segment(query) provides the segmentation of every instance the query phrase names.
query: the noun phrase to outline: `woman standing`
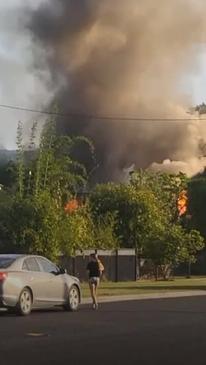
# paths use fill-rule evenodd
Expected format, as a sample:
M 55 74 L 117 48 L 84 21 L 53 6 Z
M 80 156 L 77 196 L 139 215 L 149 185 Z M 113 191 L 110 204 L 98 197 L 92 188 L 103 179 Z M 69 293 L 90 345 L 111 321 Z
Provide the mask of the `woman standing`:
M 91 254 L 90 256 L 90 260 L 87 266 L 87 269 L 89 277 L 89 285 L 91 293 L 91 295 L 93 303 L 92 307 L 96 310 L 98 309 L 97 294 L 97 290 L 100 282 L 100 278 L 102 273 L 103 266 L 99 259 L 98 258 L 96 254 Z M 100 262 L 101 263 L 101 267 L 100 264 Z

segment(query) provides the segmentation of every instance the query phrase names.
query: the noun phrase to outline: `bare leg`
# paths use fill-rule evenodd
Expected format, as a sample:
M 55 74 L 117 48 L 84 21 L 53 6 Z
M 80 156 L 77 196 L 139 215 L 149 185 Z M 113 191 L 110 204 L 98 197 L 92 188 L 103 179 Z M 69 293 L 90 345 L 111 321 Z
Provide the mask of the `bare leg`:
M 96 293 L 95 284 L 93 283 L 89 283 L 91 295 L 93 301 L 93 305 L 96 305 L 97 302 L 96 297 Z
M 95 299 L 95 309 L 98 309 L 97 294 L 99 283 L 99 281 L 97 281 L 94 287 Z
M 97 282 L 95 286 L 95 291 L 96 305 L 97 303 L 97 295 L 99 283 Z

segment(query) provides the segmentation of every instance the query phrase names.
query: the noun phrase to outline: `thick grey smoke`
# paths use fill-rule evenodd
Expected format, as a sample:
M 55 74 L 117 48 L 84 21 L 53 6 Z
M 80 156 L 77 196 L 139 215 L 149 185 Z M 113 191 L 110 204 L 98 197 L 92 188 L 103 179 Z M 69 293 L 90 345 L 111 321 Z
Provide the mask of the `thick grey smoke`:
M 30 33 L 22 26 L 25 21 L 25 14 L 23 14 L 22 8 L 25 4 L 25 0 L 9 0 L 5 1 L 0 1 L 0 104 L 8 104 L 16 106 L 28 106 L 32 105 L 33 108 L 40 108 L 42 100 L 49 100 L 49 94 L 48 89 L 41 81 L 34 71 L 30 66 L 33 59 L 31 37 Z M 37 117 L 37 115 L 8 109 L 0 108 L 0 148 L 15 149 L 16 132 L 18 120 L 21 120 L 24 124 L 28 123 L 30 125 L 31 121 Z M 33 0 L 27 0 L 26 3 L 32 10 L 39 6 L 41 0 L 35 0 L 35 5 Z M 44 77 L 46 77 L 46 73 L 44 68 Z M 48 72 L 48 79 L 50 77 Z
M 113 121 L 87 118 L 59 118 L 58 123 L 59 129 L 68 133 L 85 134 L 94 140 L 104 177 L 119 178 L 123 170 L 134 163 L 138 167 L 147 167 L 154 162 L 160 163 L 166 159 L 181 161 L 186 164 L 193 158 L 193 162 L 200 157 L 199 140 L 206 138 L 206 129 L 203 122 L 175 122 L 121 121 L 117 116 L 135 116 L 147 118 L 188 117 L 187 111 L 192 101 L 184 95 L 181 85 L 186 74 L 195 72 L 198 68 L 199 51 L 205 40 L 206 23 L 205 19 L 206 3 L 202 0 L 103 0 L 50 0 L 41 5 L 38 9 L 30 13 L 29 28 L 38 49 L 41 49 L 41 60 L 37 56 L 35 67 L 47 72 L 49 67 L 55 87 L 59 89 L 54 96 L 59 102 L 63 112 L 70 112 L 116 116 Z M 200 170 L 198 162 L 193 169 L 194 173 Z M 47 68 L 42 67 L 47 60 Z

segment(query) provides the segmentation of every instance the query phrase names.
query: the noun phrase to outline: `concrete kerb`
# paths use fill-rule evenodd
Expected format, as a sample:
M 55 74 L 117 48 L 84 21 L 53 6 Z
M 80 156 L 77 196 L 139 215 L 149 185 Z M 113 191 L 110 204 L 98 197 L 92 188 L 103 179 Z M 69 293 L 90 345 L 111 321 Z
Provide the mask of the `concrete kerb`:
M 145 294 L 129 295 L 109 296 L 102 296 L 98 298 L 99 303 L 109 303 L 116 302 L 133 301 L 139 300 L 160 299 L 179 298 L 183 297 L 202 296 L 206 296 L 206 291 L 202 290 L 193 291 L 195 290 L 191 291 L 179 291 L 175 292 L 155 293 Z M 91 304 L 91 298 L 83 298 L 82 301 L 82 305 Z

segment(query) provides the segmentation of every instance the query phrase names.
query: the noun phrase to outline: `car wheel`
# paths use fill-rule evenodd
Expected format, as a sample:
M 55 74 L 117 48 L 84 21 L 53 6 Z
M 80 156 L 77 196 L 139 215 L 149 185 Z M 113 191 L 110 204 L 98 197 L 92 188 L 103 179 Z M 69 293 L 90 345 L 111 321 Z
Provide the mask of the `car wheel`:
M 63 307 L 67 310 L 70 311 L 77 311 L 79 306 L 80 301 L 80 297 L 79 290 L 76 285 L 72 285 L 69 291 L 67 304 Z
M 19 297 L 19 300 L 16 309 L 17 314 L 24 316 L 28 315 L 31 313 L 32 307 L 32 296 L 31 292 L 28 288 L 24 288 L 21 293 Z

